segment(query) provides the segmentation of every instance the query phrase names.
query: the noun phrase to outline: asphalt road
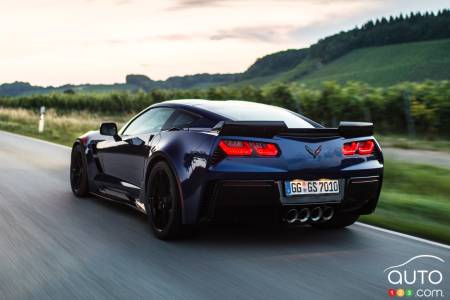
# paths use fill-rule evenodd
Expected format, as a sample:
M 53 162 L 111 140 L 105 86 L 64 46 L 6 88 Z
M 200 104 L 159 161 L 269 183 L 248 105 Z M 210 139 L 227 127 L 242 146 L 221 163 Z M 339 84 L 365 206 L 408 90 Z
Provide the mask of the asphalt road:
M 196 237 L 175 242 L 162 242 L 153 237 L 143 215 L 131 209 L 96 198 L 78 199 L 72 195 L 68 182 L 69 149 L 51 144 L 0 132 L 0 299 L 312 299 L 386 299 L 388 288 L 395 287 L 388 283 L 384 269 L 404 262 L 414 256 L 424 254 L 434 255 L 444 259 L 445 263 L 430 259 L 415 260 L 417 268 L 438 269 L 445 275 L 443 281 L 439 286 L 448 297 L 450 248 L 373 229 L 357 224 L 346 230 L 329 232 L 303 228 L 279 230 L 256 226 L 243 228 L 214 226 L 203 230 Z
M 386 158 L 417 164 L 421 164 L 430 165 L 443 168 L 450 168 L 450 154 L 445 152 L 421 150 L 392 148 L 383 147 L 383 153 Z

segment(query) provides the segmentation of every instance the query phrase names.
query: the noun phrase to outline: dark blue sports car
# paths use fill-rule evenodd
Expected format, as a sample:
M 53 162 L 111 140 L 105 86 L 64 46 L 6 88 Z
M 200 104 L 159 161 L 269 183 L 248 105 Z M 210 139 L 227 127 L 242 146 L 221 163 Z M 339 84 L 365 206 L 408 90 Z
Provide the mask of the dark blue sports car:
M 89 132 L 77 139 L 74 144 L 71 157 L 70 180 L 74 194 L 80 197 L 92 194 L 111 200 L 125 203 L 147 214 L 157 238 L 166 239 L 177 237 L 188 228 L 205 222 L 242 221 L 268 222 L 273 221 L 294 224 L 304 223 L 320 228 L 341 228 L 353 224 L 361 214 L 371 214 L 377 205 L 383 177 L 383 158 L 380 146 L 372 135 L 374 126 L 370 123 L 341 122 L 337 128 L 327 128 L 294 112 L 278 107 L 256 103 L 241 101 L 176 100 L 159 103 L 151 106 L 140 113 L 119 130 L 115 123 L 103 123 L 98 131 Z

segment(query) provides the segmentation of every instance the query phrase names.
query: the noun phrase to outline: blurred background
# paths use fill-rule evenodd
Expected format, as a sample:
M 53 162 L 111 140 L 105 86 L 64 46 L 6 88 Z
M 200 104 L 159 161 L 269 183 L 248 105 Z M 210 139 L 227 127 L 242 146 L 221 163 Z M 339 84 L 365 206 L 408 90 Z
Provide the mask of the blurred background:
M 447 1 L 321 0 L 317 1 L 233 0 L 115 1 L 85 0 L 63 1 L 40 0 L 32 2 L 0 0 L 0 34 L 3 38 L 0 56 L 0 130 L 27 135 L 70 146 L 74 138 L 89 130 L 97 130 L 101 121 L 108 120 L 123 124 L 134 114 L 154 103 L 171 99 L 198 98 L 216 100 L 239 99 L 281 106 L 300 113 L 326 126 L 336 126 L 339 121 L 372 121 L 386 158 L 385 180 L 380 204 L 375 214 L 363 217 L 361 221 L 443 242 L 450 243 L 450 14 Z M 46 108 L 44 131 L 38 132 L 38 124 L 42 105 Z

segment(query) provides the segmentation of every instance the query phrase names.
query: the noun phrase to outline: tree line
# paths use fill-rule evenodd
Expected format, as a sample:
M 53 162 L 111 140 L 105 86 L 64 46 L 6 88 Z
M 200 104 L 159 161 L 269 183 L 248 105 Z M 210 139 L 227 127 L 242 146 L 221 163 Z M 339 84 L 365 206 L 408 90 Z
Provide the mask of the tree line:
M 380 46 L 394 44 L 439 39 L 450 37 L 450 10 L 446 9 L 434 14 L 433 12 L 419 13 L 411 13 L 405 16 L 401 14 L 395 17 L 383 18 L 368 22 L 359 28 L 357 27 L 349 31 L 339 33 L 321 40 L 310 47 L 310 56 L 319 58 L 324 62 L 328 62 L 343 55 L 355 49 L 367 47 Z
M 37 110 L 42 106 L 55 109 L 60 112 L 81 111 L 103 114 L 110 114 L 135 113 L 157 102 L 174 99 L 205 99 L 216 100 L 239 99 L 280 106 L 300 113 L 326 126 L 336 126 L 339 121 L 373 121 L 378 133 L 391 133 L 406 134 L 411 124 L 417 133 L 430 137 L 450 137 L 450 81 L 426 81 L 421 83 L 407 82 L 384 88 L 373 87 L 361 82 L 351 82 L 341 85 L 334 82 L 324 82 L 320 88 L 314 89 L 299 84 L 274 84 L 262 87 L 247 86 L 241 87 L 212 87 L 207 89 L 171 90 L 156 89 L 150 92 L 135 92 L 73 94 L 58 93 L 11 98 L 0 98 L 0 107 L 21 108 Z

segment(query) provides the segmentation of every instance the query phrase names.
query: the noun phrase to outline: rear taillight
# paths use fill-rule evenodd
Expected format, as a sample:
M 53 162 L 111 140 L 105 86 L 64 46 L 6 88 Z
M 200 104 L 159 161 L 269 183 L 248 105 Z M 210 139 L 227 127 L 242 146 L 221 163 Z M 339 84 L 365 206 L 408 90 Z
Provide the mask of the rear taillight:
M 356 152 L 358 147 L 358 143 L 356 142 L 352 142 L 350 143 L 345 143 L 342 150 L 344 155 L 348 156 L 349 155 L 354 155 Z
M 278 149 L 276 145 L 271 143 L 261 143 L 257 142 L 259 143 L 250 143 L 253 148 L 259 156 L 277 156 L 278 154 Z
M 366 140 L 362 141 L 345 143 L 343 146 L 342 151 L 345 156 L 349 156 L 357 154 L 364 155 L 368 155 L 373 154 L 375 146 L 375 144 L 373 140 Z
M 362 155 L 368 155 L 373 153 L 374 149 L 374 142 L 371 140 L 368 140 L 364 141 L 358 142 L 358 153 Z
M 250 142 L 235 140 L 221 140 L 219 144 L 220 147 L 225 153 L 226 154 L 230 156 L 249 156 L 252 154 L 253 150 L 249 143 Z
M 222 140 L 218 143 L 220 148 L 227 156 L 250 156 L 254 155 L 264 157 L 274 157 L 278 156 L 279 152 L 277 145 L 271 143 L 257 142 L 253 142 L 237 140 Z

